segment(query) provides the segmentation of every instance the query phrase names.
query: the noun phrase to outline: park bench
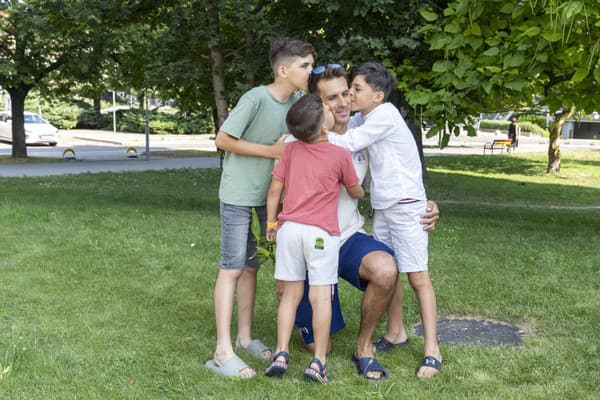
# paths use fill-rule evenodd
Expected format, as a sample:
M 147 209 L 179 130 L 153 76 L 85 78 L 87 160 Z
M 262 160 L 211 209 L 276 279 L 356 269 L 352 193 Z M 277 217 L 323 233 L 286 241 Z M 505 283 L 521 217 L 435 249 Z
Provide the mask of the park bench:
M 501 154 L 505 149 L 508 154 L 512 151 L 512 141 L 509 139 L 496 139 L 491 142 L 485 143 L 484 145 L 483 152 L 484 150 L 484 155 L 486 154 L 486 150 L 490 150 L 490 153 L 493 155 L 494 150 L 500 150 Z

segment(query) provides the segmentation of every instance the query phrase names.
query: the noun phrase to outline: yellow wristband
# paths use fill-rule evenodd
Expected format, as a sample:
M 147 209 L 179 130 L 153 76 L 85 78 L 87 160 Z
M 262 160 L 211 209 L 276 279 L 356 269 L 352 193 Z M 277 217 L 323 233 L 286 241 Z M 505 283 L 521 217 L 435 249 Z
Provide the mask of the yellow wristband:
M 267 222 L 266 224 L 267 228 L 273 228 L 277 227 L 277 222 Z

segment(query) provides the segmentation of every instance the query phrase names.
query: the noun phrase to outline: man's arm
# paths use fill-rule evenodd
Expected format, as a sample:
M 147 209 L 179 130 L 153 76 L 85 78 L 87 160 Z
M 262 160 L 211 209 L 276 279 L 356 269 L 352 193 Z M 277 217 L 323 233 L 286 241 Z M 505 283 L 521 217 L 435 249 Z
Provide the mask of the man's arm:
M 435 229 L 436 222 L 439 218 L 439 209 L 437 204 L 433 201 L 429 200 L 427 206 L 426 213 L 421 215 L 421 222 L 420 222 L 423 226 L 423 230 L 427 231 L 431 231 Z
M 239 139 L 230 135 L 223 131 L 219 131 L 215 140 L 216 147 L 222 150 L 244 155 L 278 159 L 281 155 L 285 146 L 284 141 L 288 135 L 284 135 L 277 140 L 273 145 L 265 145 L 247 141 L 243 139 Z

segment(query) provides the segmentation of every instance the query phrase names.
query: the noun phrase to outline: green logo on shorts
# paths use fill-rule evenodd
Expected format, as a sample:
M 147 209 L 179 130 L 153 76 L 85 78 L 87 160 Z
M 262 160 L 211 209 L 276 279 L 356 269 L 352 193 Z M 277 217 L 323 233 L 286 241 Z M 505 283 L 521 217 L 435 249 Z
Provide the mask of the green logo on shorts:
M 315 249 L 318 249 L 323 250 L 324 248 L 324 240 L 323 238 L 317 237 L 315 240 Z

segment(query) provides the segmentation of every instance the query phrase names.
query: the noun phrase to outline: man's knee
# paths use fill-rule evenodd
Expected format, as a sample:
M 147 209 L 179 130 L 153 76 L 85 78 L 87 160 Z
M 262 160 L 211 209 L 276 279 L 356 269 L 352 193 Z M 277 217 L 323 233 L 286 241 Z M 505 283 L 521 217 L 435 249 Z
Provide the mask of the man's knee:
M 376 251 L 366 255 L 362 260 L 359 271 L 361 279 L 367 280 L 368 282 L 378 286 L 387 288 L 391 290 L 395 286 L 398 275 L 398 271 L 394 259 L 389 253 L 382 251 Z

